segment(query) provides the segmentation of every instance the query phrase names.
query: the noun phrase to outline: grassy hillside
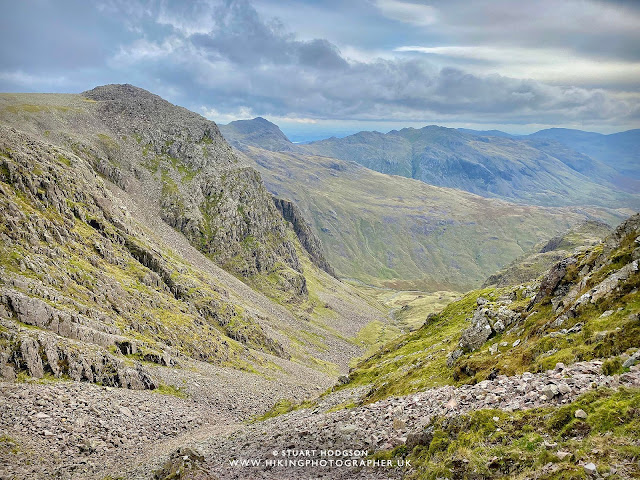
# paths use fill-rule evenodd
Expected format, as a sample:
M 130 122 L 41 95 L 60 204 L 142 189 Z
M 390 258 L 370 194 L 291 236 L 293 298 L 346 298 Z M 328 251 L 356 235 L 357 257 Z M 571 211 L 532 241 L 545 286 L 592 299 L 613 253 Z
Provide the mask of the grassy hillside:
M 638 266 L 640 251 L 637 240 L 640 230 L 640 214 L 626 221 L 603 243 L 569 257 L 551 268 L 541 282 L 509 287 L 475 290 L 450 304 L 436 316 L 430 316 L 420 329 L 392 341 L 374 355 L 358 364 L 350 374 L 350 386 L 371 384 L 370 401 L 393 395 L 401 395 L 445 384 L 475 383 L 498 374 L 510 375 L 551 369 L 558 362 L 570 363 L 597 358 L 612 359 L 613 369 L 619 368 L 623 361 L 640 347 L 640 270 Z
M 331 158 L 298 154 L 291 152 L 273 152 L 247 146 L 243 151 L 245 162 L 256 167 L 261 173 L 269 190 L 277 196 L 292 199 L 301 209 L 325 247 L 328 260 L 340 275 L 370 284 L 404 290 L 414 289 L 426 291 L 450 290 L 465 291 L 478 286 L 489 275 L 532 248 L 538 242 L 547 241 L 554 235 L 587 218 L 596 217 L 615 224 L 622 218 L 618 212 L 593 209 L 576 208 L 552 209 L 516 205 L 472 195 L 462 191 L 436 187 L 414 180 L 377 173 L 356 164 Z
M 545 272 L 554 264 L 571 254 L 577 249 L 595 245 L 600 242 L 611 232 L 611 228 L 606 224 L 595 221 L 587 221 L 574 226 L 567 231 L 533 247 L 531 251 L 515 260 L 503 269 L 492 275 L 484 282 L 483 286 L 501 286 L 521 284 L 534 280 Z

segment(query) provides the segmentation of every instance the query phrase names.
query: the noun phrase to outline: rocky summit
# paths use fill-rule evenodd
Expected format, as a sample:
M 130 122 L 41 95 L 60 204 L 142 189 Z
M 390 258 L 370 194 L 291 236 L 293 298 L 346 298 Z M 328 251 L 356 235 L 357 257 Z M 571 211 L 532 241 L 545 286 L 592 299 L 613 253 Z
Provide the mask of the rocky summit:
M 521 180 L 501 170 L 509 155 L 490 156 L 491 148 L 512 152 L 523 146 L 512 139 L 482 141 L 483 135 L 445 130 L 405 130 L 367 140 L 367 135 L 308 146 L 292 145 L 279 128 L 262 118 L 223 126 L 132 85 L 106 85 L 78 94 L 0 94 L 0 479 L 238 479 L 635 478 L 640 476 L 640 214 L 630 215 L 636 198 L 613 190 L 594 203 L 580 203 L 585 195 L 598 195 L 608 186 L 577 175 L 568 152 L 535 156 L 554 146 L 528 140 L 518 168 L 548 174 L 555 166 L 568 175 L 565 186 L 592 189 L 572 195 L 557 208 L 555 189 L 540 193 L 533 173 L 519 196 L 504 193 Z M 412 143 L 423 151 L 412 175 L 424 182 L 375 172 L 349 161 L 381 144 L 406 148 Z M 443 173 L 454 149 L 476 168 L 436 184 L 471 190 L 462 191 L 424 183 Z M 470 179 L 484 178 L 489 189 L 475 191 Z M 342 159 L 329 156 L 344 142 Z M 515 204 L 528 198 L 545 206 Z M 406 157 L 385 160 L 403 166 Z

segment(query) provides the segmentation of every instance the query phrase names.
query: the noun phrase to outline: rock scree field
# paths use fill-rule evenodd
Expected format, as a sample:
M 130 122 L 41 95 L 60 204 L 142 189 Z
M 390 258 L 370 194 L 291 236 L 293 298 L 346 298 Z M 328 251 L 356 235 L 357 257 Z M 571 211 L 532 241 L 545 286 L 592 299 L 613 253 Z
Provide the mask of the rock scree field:
M 276 126 L 262 118 L 223 126 L 132 85 L 106 85 L 78 94 L 0 94 L 0 478 L 85 480 L 262 479 L 526 479 L 640 479 L 640 214 L 633 214 L 637 195 L 614 188 L 616 176 L 598 162 L 578 176 L 571 166 L 585 155 L 566 151 L 535 155 L 556 145 L 527 139 L 521 158 L 512 164 L 520 139 L 482 140 L 483 135 L 430 128 L 375 135 L 375 142 L 362 145 L 368 135 L 304 145 L 293 145 Z M 491 188 L 480 191 L 471 175 L 431 178 L 428 165 L 443 164 L 458 144 L 461 162 L 482 164 Z M 398 160 L 395 171 L 386 172 L 365 153 L 391 141 L 400 150 L 417 143 L 423 153 Z M 506 164 L 546 172 L 514 194 L 506 194 L 508 179 L 494 176 Z M 559 186 L 540 191 L 555 165 L 574 194 L 557 203 Z M 419 173 L 403 171 L 413 162 Z

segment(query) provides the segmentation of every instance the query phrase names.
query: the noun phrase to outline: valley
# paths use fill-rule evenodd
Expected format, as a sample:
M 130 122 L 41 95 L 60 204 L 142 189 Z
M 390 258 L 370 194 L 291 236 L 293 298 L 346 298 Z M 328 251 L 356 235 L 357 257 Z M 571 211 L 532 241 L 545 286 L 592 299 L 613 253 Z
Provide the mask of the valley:
M 640 296 L 640 221 L 636 194 L 615 185 L 624 169 L 556 144 L 471 133 L 434 127 L 293 145 L 276 125 L 262 118 L 221 125 L 132 85 L 106 85 L 78 94 L 0 94 L 0 410 L 0 477 L 15 479 L 296 479 L 302 476 L 353 479 L 530 476 L 540 469 L 547 478 L 583 478 L 591 467 L 611 479 L 639 476 L 638 465 Z M 363 463 L 278 465 L 288 451 L 364 450 Z

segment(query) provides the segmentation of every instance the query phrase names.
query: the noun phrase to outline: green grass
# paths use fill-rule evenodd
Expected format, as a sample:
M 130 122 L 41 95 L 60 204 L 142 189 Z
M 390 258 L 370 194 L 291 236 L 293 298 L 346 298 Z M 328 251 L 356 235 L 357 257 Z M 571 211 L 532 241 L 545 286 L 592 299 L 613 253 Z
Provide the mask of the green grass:
M 177 387 L 173 385 L 168 384 L 160 383 L 156 389 L 153 392 L 164 395 L 169 395 L 185 399 L 189 396 L 187 392 L 181 387 Z
M 559 362 L 567 364 L 599 358 L 606 359 L 602 370 L 608 374 L 620 373 L 622 369 L 620 355 L 631 353 L 640 347 L 640 322 L 636 319 L 640 309 L 640 273 L 634 273 L 606 296 L 593 303 L 587 302 L 575 308 L 562 325 L 553 327 L 551 323 L 564 312 L 554 312 L 550 299 L 546 298 L 533 306 L 532 298 L 524 298 L 525 288 L 519 286 L 476 290 L 449 305 L 440 313 L 431 316 L 426 324 L 417 330 L 393 340 L 372 356 L 356 364 L 350 375 L 350 385 L 373 385 L 368 402 L 394 395 L 402 395 L 432 387 L 450 384 L 476 383 L 496 374 L 515 375 L 525 372 L 541 372 L 552 368 Z M 501 296 L 513 299 L 507 308 L 519 315 L 514 326 L 501 333 L 496 333 L 475 351 L 464 354 L 450 368 L 446 364 L 446 356 L 456 348 L 462 332 L 471 325 L 468 320 L 476 309 L 478 296 L 486 297 L 490 309 L 497 309 L 496 301 Z M 619 247 L 604 257 L 601 245 L 577 254 L 577 263 L 565 273 L 559 284 L 568 290 L 577 284 L 583 285 L 576 298 L 596 285 L 608 275 L 630 262 L 636 234 L 632 232 L 623 239 Z M 590 266 L 594 268 L 583 284 L 582 270 Z M 579 323 L 583 325 L 580 331 L 570 333 L 566 331 Z
M 472 474 L 485 478 L 528 478 L 553 479 L 586 479 L 581 463 L 595 463 L 600 474 L 609 473 L 611 479 L 634 478 L 640 475 L 640 463 L 631 459 L 640 457 L 640 389 L 622 389 L 618 391 L 600 389 L 584 394 L 569 405 L 539 408 L 525 411 L 509 412 L 485 409 L 450 418 L 435 417 L 426 428 L 432 433 L 428 444 L 416 446 L 412 451 L 401 448 L 388 452 L 378 452 L 376 456 L 401 456 L 409 459 L 414 469 L 404 479 L 469 478 Z M 588 415 L 585 421 L 574 417 L 574 412 L 582 408 Z M 556 452 L 572 453 L 570 458 L 560 460 Z M 549 444 L 557 443 L 555 447 L 545 447 L 545 441 Z
M 264 413 L 254 418 L 251 422 L 257 422 L 262 421 L 282 415 L 298 409 L 310 408 L 314 405 L 313 402 L 306 400 L 302 402 L 298 403 L 288 399 L 281 399 L 276 402 L 271 408 Z
M 400 290 L 443 291 L 467 291 L 480 285 L 487 277 L 527 251 L 537 243 L 565 230 L 585 217 L 572 213 L 556 214 L 536 207 L 510 206 L 457 191 L 442 189 L 410 179 L 379 174 L 335 159 L 261 150 L 250 148 L 248 153 L 257 160 L 254 166 L 280 196 L 296 199 L 296 203 L 324 245 L 328 260 L 340 276 L 367 284 Z M 336 166 L 344 170 L 334 175 Z
M 0 452 L 7 451 L 12 454 L 18 454 L 21 450 L 19 441 L 8 435 L 2 434 L 0 437 Z
M 472 292 L 466 295 L 460 300 L 449 305 L 438 315 L 420 329 L 391 341 L 374 355 L 360 362 L 350 374 L 350 386 L 373 384 L 373 391 L 366 401 L 373 401 L 390 396 L 398 396 L 432 387 L 454 383 L 452 372 L 446 365 L 446 355 L 455 349 L 461 332 L 466 326 L 466 319 L 475 311 L 477 296 L 491 297 L 495 289 L 486 289 Z
M 71 162 L 69 159 L 62 155 L 58 155 L 58 157 L 57 157 L 59 161 L 69 167 L 71 166 Z
M 492 373 L 511 375 L 520 374 L 526 371 L 537 372 L 552 369 L 559 361 L 566 364 L 619 355 L 631 349 L 640 347 L 640 323 L 632 316 L 640 311 L 640 293 L 631 291 L 614 300 L 580 310 L 580 316 L 568 321 L 562 328 L 568 328 L 580 322 L 585 323 L 582 332 L 552 337 L 542 328 L 553 318 L 550 305 L 538 305 L 521 326 L 519 331 L 508 331 L 494 336 L 479 349 L 460 358 L 452 368 L 446 367 L 446 355 L 456 348 L 461 332 L 470 325 L 466 320 L 476 308 L 476 298 L 481 295 L 490 299 L 498 297 L 503 290 L 484 289 L 472 292 L 450 305 L 419 329 L 392 341 L 371 357 L 356 365 L 350 376 L 352 385 L 373 384 L 374 389 L 370 401 L 393 395 L 402 395 L 432 387 L 450 384 L 475 383 L 486 378 Z M 608 360 L 604 368 L 609 372 L 616 373 L 620 371 L 619 360 Z M 527 302 L 522 300 L 509 306 L 514 309 L 522 309 Z M 604 310 L 615 309 L 614 313 L 606 317 L 601 316 Z M 497 345 L 497 354 L 493 355 L 489 349 Z M 522 342 L 516 347 L 511 346 L 518 338 Z

